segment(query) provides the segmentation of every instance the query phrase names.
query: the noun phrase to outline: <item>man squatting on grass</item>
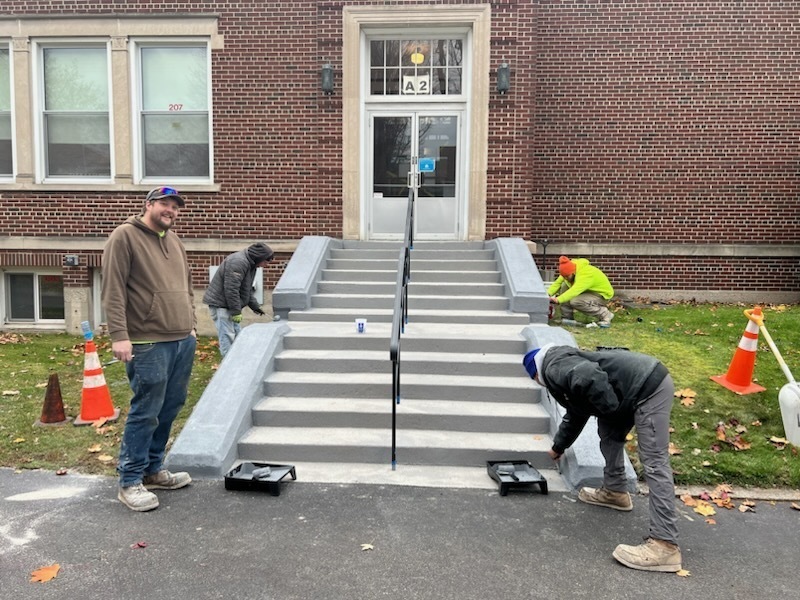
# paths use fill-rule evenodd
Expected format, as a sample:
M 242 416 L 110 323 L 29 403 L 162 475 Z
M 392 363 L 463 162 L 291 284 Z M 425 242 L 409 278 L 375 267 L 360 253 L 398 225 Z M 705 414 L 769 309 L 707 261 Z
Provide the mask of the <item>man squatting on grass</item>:
M 676 572 L 681 570 L 681 553 L 677 543 L 677 522 L 674 485 L 668 449 L 670 416 L 674 393 L 673 381 L 664 365 L 652 356 L 624 350 L 585 352 L 572 347 L 548 344 L 526 353 L 523 363 L 529 375 L 548 390 L 566 412 L 555 436 L 549 454 L 556 462 L 575 441 L 592 415 L 597 418 L 600 448 L 605 460 L 603 484 L 599 489 L 584 487 L 579 492 L 579 500 L 586 503 L 628 512 L 633 508 L 625 476 L 624 457 L 626 436 L 635 424 L 638 436 L 638 450 L 649 492 L 650 529 L 644 544 L 636 546 L 618 545 L 613 553 L 614 558 L 629 568 L 652 571 Z
M 185 401 L 196 347 L 196 323 L 190 271 L 184 246 L 171 229 L 185 201 L 174 188 L 160 187 L 149 191 L 141 215 L 131 217 L 113 231 L 105 244 L 102 261 L 103 269 L 102 302 L 106 314 L 114 357 L 124 362 L 133 395 L 123 434 L 118 465 L 119 481 L 118 499 L 132 510 L 141 512 L 156 509 L 160 503 L 151 489 L 180 489 L 192 481 L 186 472 L 171 473 L 161 466 L 173 422 Z

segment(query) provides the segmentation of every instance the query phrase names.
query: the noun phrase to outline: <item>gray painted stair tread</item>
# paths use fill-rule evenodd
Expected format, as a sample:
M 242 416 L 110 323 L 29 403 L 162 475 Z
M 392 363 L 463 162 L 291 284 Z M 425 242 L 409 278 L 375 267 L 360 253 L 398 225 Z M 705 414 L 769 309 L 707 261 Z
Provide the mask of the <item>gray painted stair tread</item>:
M 526 377 L 510 378 L 500 378 L 488 376 L 425 374 L 408 373 L 402 375 L 401 384 L 401 394 L 403 385 L 453 386 L 460 388 L 478 388 L 531 390 L 533 398 L 535 391 L 538 395 L 539 386 L 532 380 Z M 391 384 L 392 378 L 391 373 L 373 373 L 369 372 L 347 373 L 307 372 L 289 372 L 280 371 L 269 374 L 265 379 L 266 383 L 288 383 L 292 384 L 313 383 L 320 383 L 332 385 L 339 384 Z
M 444 431 L 397 429 L 397 448 L 436 448 L 485 450 L 495 452 L 502 449 L 508 452 L 545 452 L 552 446 L 549 436 L 541 434 L 495 433 L 487 434 L 482 432 Z M 378 429 L 359 428 L 293 427 L 253 427 L 244 434 L 240 440 L 240 444 L 290 447 L 307 445 L 347 447 L 354 446 L 384 448 L 391 442 L 391 432 L 390 428 Z
M 413 465 L 404 465 L 401 460 L 396 469 L 392 471 L 391 464 L 354 463 L 293 462 L 299 481 L 338 484 L 368 484 L 422 487 L 498 490 L 498 484 L 488 476 L 485 466 L 479 467 Z M 566 492 L 570 491 L 556 470 L 538 468 L 539 472 L 547 479 L 549 492 Z
M 473 363 L 515 364 L 520 367 L 519 375 L 524 375 L 521 356 L 516 354 L 466 352 L 462 353 L 448 352 L 431 352 L 403 351 L 401 359 L 402 363 L 416 361 L 450 363 L 456 358 L 460 362 Z M 285 349 L 276 357 L 280 359 L 307 359 L 311 361 L 330 360 L 339 360 L 344 359 L 356 361 L 365 360 L 382 360 L 390 364 L 387 351 L 353 350 L 342 350 L 333 355 L 330 350 Z
M 403 399 L 397 407 L 397 413 L 416 414 L 473 416 L 488 415 L 494 417 L 519 418 L 548 418 L 547 411 L 538 403 L 489 403 L 474 401 L 467 402 L 413 399 Z M 391 399 L 378 399 L 360 398 L 356 399 L 319 397 L 315 398 L 273 397 L 265 397 L 254 406 L 254 411 L 294 411 L 328 413 L 341 412 L 364 413 L 392 413 Z

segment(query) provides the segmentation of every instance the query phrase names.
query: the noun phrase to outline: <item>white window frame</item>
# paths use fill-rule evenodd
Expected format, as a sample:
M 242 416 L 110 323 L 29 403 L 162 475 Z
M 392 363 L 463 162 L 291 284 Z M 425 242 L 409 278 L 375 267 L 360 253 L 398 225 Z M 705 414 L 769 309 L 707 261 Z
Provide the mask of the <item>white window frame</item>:
M 43 328 L 63 329 L 66 319 L 40 319 L 41 311 L 39 280 L 39 276 L 58 275 L 64 280 L 64 274 L 62 270 L 56 269 L 26 268 L 14 268 L 0 270 L 0 292 L 2 300 L 2 323 L 5 328 L 12 327 L 16 329 L 35 328 Z M 34 320 L 9 320 L 9 291 L 6 277 L 13 274 L 28 274 L 33 275 L 34 315 Z M 66 298 L 64 298 L 65 314 L 66 318 Z
M 31 53 L 34 91 L 32 95 L 33 124 L 35 155 L 35 182 L 47 184 L 54 183 L 112 183 L 115 179 L 115 151 L 113 101 L 112 61 L 110 41 L 106 38 L 57 38 L 59 39 L 32 40 L 33 51 Z M 108 97 L 107 101 L 109 120 L 109 146 L 110 156 L 109 175 L 104 177 L 52 177 L 47 175 L 45 130 L 44 123 L 44 68 L 43 53 L 46 48 L 85 48 L 87 47 L 104 47 L 106 52 L 106 64 Z
M 153 185 L 164 183 L 166 179 L 170 185 L 197 185 L 212 184 L 214 180 L 214 143 L 211 58 L 212 50 L 211 40 L 206 37 L 188 38 L 148 37 L 130 39 L 130 57 L 131 71 L 130 76 L 132 97 L 131 102 L 132 111 L 131 120 L 132 158 L 134 183 Z M 196 47 L 202 45 L 206 50 L 206 64 L 207 80 L 206 99 L 209 139 L 208 144 L 209 173 L 207 177 L 171 176 L 144 177 L 144 133 L 142 129 L 142 102 L 141 49 L 148 47 Z
M 6 183 L 14 181 L 17 170 L 16 161 L 16 130 L 14 82 L 14 52 L 10 40 L 4 39 L 0 39 L 0 46 L 2 46 L 8 51 L 9 57 L 9 84 L 10 106 L 11 136 L 12 170 L 10 174 L 6 174 L 0 173 L 0 182 Z

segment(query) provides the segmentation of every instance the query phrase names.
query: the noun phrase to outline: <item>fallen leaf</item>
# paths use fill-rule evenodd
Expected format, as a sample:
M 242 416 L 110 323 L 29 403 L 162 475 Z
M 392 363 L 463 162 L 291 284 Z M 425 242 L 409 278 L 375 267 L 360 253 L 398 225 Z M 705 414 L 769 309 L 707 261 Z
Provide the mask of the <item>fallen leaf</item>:
M 698 448 L 694 448 L 691 453 L 695 456 L 697 456 L 701 454 L 702 452 L 702 450 Z
M 51 580 L 56 577 L 60 569 L 60 564 L 54 564 L 50 566 L 43 567 L 32 572 L 30 582 L 46 582 Z
M 792 509 L 800 511 L 800 504 L 793 502 L 789 504 Z
M 55 474 L 59 476 L 61 476 L 66 475 L 68 471 L 67 470 L 66 468 L 61 468 L 57 470 Z
M 634 438 L 633 434 L 629 433 L 626 436 L 626 441 L 632 441 Z
M 762 426 L 762 424 L 760 420 L 756 420 L 751 423 L 752 426 L 758 427 Z
M 26 441 L 25 438 L 19 437 L 17 438 L 15 438 L 12 443 L 18 444 L 16 443 L 22 443 Z
M 20 394 L 19 390 L 5 390 L 3 391 L 2 392 L 2 396 L 11 396 L 18 395 Z
M 688 570 L 682 569 L 676 572 L 676 574 L 680 577 L 689 577 L 692 575 L 691 574 Z
M 751 448 L 751 444 L 745 440 L 738 435 L 728 442 L 733 446 L 735 450 L 739 451 L 748 450 Z
M 135 549 L 146 548 L 148 544 L 142 540 L 131 545 L 131 549 Z
M 739 505 L 738 510 L 743 513 L 746 512 L 755 512 L 754 508 L 751 506 L 749 506 L 744 503 L 743 503 Z
M 706 524 L 712 525 L 716 525 L 716 523 L 715 519 L 711 518 L 707 518 L 705 521 Z
M 361 546 L 361 550 L 364 551 L 369 551 L 374 549 L 374 547 L 372 544 L 366 543 L 362 543 Z
M 101 452 L 102 448 L 101 444 L 95 444 L 88 448 L 87 447 L 87 451 L 91 453 L 96 453 Z
M 43 388 L 47 387 L 48 383 L 44 382 L 45 383 L 40 383 L 35 385 L 36 388 Z
M 697 505 L 697 501 L 690 495 L 689 494 L 685 494 L 685 495 L 680 496 L 680 500 L 682 500 L 686 506 L 692 507 Z
M 674 397 L 687 398 L 692 398 L 697 396 L 696 392 L 690 388 L 684 388 L 674 392 Z
M 712 464 L 711 462 L 706 460 L 701 463 L 701 466 L 705 467 L 709 467 L 713 465 Z
M 702 500 L 698 500 L 697 505 L 693 510 L 697 513 L 703 516 L 711 516 L 716 514 L 716 510 L 714 508 L 711 504 L 707 502 Z
M 107 417 L 102 417 L 96 421 L 92 422 L 92 426 L 96 429 L 100 428 L 107 423 L 108 419 Z
M 680 404 L 686 407 L 689 407 L 694 406 L 695 402 L 694 398 L 690 397 L 685 397 L 681 399 Z
M 724 423 L 720 422 L 716 428 L 716 438 L 721 441 L 727 441 L 727 436 Z
M 100 455 L 96 458 L 103 463 L 108 463 L 113 461 L 114 457 L 113 456 L 102 454 L 104 455 Z
M 682 450 L 676 446 L 673 442 L 670 442 L 669 445 L 668 451 L 670 455 L 680 455 L 682 452 Z
M 691 426 L 693 430 L 697 430 L 699 429 L 699 425 L 697 422 L 693 422 L 692 421 Z

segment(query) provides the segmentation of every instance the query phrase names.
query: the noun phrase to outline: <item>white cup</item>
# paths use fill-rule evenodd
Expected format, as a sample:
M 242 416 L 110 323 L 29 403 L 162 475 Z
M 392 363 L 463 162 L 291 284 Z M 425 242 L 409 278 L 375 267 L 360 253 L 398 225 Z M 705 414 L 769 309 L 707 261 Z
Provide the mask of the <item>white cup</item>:
M 355 321 L 356 329 L 357 333 L 364 333 L 366 332 L 367 320 L 362 318 L 360 319 L 355 319 Z

